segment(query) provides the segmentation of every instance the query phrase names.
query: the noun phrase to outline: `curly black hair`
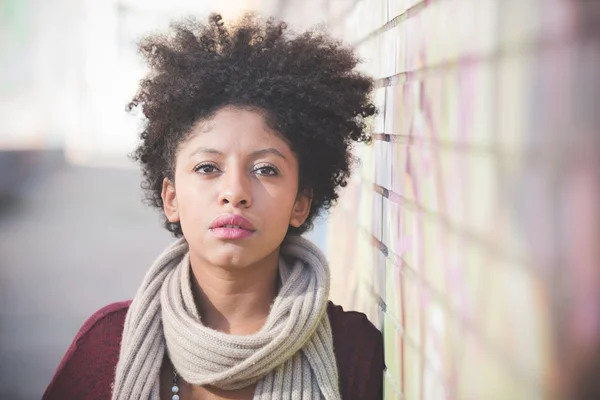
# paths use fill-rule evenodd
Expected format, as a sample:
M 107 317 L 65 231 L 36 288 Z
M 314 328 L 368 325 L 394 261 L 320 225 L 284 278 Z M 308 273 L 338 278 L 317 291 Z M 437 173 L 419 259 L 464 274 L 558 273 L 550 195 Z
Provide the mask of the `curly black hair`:
M 139 48 L 151 68 L 149 75 L 141 81 L 138 91 L 128 106 L 128 111 L 140 107 L 146 119 L 140 144 L 132 155 L 133 160 L 140 161 L 144 178 L 142 185 L 149 204 L 163 210 L 161 191 L 164 178 L 173 179 L 177 149 L 197 121 L 211 117 L 217 111 L 226 106 L 261 110 L 269 126 L 285 140 L 299 159 L 299 190 L 312 189 L 312 205 L 306 222 L 299 228 L 289 227 L 288 233 L 300 234 L 312 228 L 315 217 L 323 210 L 329 209 L 338 197 L 337 188 L 345 186 L 350 173 L 352 141 L 366 142 L 370 140 L 365 119 L 376 114 L 376 109 L 369 98 L 374 84 L 371 78 L 354 70 L 359 61 L 353 50 L 315 28 L 298 35 L 289 31 L 285 23 L 272 19 L 264 20 L 252 14 L 246 14 L 233 26 L 225 26 L 220 15 L 212 13 L 206 25 L 192 18 L 172 24 L 170 33 L 149 36 L 141 41 Z M 170 223 L 165 217 L 165 227 L 177 237 L 183 236 L 180 223 Z

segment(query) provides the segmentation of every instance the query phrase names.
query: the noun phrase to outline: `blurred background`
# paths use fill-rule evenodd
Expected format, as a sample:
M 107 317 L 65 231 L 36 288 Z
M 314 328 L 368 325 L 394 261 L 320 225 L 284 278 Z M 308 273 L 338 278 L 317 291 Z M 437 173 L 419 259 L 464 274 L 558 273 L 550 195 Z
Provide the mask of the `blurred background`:
M 373 143 L 355 148 L 361 160 L 337 207 L 310 235 L 327 253 L 332 267 L 332 301 L 365 313 L 384 334 L 386 356 L 385 399 L 599 399 L 600 359 L 600 2 L 595 0 L 175 0 L 0 0 L 0 399 L 39 399 L 79 327 L 95 310 L 109 303 L 132 298 L 151 262 L 172 239 L 161 226 L 157 212 L 142 205 L 139 169 L 126 158 L 135 146 L 141 120 L 124 109 L 145 69 L 135 44 L 145 34 L 166 30 L 171 19 L 193 15 L 204 19 L 212 10 L 221 12 L 226 20 L 249 10 L 282 18 L 298 30 L 320 23 L 335 36 L 354 46 L 364 59 L 361 69 L 376 78 L 375 100 L 382 113 L 372 122 Z

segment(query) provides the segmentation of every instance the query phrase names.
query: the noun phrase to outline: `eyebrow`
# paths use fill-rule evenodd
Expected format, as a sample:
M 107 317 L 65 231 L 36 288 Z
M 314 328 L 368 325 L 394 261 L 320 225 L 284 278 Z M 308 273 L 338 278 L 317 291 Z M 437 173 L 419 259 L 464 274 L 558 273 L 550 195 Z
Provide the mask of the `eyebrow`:
M 223 155 L 224 153 L 218 150 L 213 148 L 199 147 L 191 153 L 191 157 L 192 156 L 199 154 L 210 154 Z
M 249 154 L 254 157 L 263 155 L 270 154 L 274 155 L 286 160 L 286 158 L 281 152 L 274 148 L 267 148 L 263 149 L 260 149 Z M 191 155 L 203 154 L 207 154 L 224 155 L 224 153 L 214 148 L 198 147 Z
M 252 156 L 259 156 L 267 154 L 271 154 L 279 157 L 285 160 L 286 160 L 286 157 L 280 152 L 277 149 L 273 148 L 266 148 L 264 149 L 258 150 L 251 153 Z

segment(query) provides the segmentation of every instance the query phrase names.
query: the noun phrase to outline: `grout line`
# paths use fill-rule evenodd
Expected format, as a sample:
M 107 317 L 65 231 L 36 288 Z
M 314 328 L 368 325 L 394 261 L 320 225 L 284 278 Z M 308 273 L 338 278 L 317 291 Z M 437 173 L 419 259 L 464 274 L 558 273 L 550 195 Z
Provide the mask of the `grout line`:
M 437 303 L 444 311 L 446 315 L 451 317 L 458 321 L 462 328 L 473 334 L 477 341 L 484 346 L 490 355 L 501 361 L 504 366 L 514 376 L 524 384 L 533 386 L 537 389 L 545 391 L 544 386 L 539 382 L 529 376 L 524 369 L 507 356 L 483 335 L 473 322 L 449 305 L 444 295 L 440 293 L 434 288 L 422 277 L 418 273 L 418 271 L 406 263 L 406 261 L 399 257 L 389 250 L 385 244 L 375 238 L 371 234 L 371 245 L 376 248 L 395 266 L 400 269 L 402 276 L 412 276 L 417 282 L 421 289 L 426 291 L 431 295 L 431 300 Z M 423 356 L 424 362 L 431 366 L 430 360 Z M 361 229 L 363 235 L 370 235 L 365 229 Z M 402 335 L 403 339 L 408 336 Z M 407 275 L 405 271 L 411 272 Z M 384 314 L 388 314 L 384 309 Z
M 469 231 L 464 228 L 459 228 L 445 216 L 427 209 L 414 201 L 402 195 L 375 183 L 372 183 L 374 192 L 394 203 L 419 214 L 433 219 L 440 223 L 446 230 L 455 234 L 468 243 L 475 244 L 497 258 L 516 264 L 520 265 L 527 271 L 534 274 L 539 279 L 544 280 L 540 273 L 525 260 L 522 257 L 508 254 L 507 252 L 490 242 L 484 239 L 480 233 Z
M 432 0 L 421 0 L 420 2 L 415 4 L 407 9 L 403 12 L 395 17 L 379 28 L 371 32 L 362 38 L 353 43 L 354 48 L 363 44 L 374 37 L 382 34 L 394 28 L 404 21 L 417 15 L 429 5 L 434 1 Z
M 409 82 L 422 81 L 426 76 L 438 73 L 442 73 L 452 71 L 459 66 L 478 64 L 493 64 L 504 58 L 531 53 L 535 50 L 541 51 L 573 43 L 573 38 L 569 37 L 567 32 L 557 32 L 545 37 L 536 37 L 522 42 L 517 45 L 509 46 L 500 46 L 486 53 L 478 54 L 469 54 L 435 64 L 428 65 L 409 71 L 405 71 L 386 77 L 376 79 L 374 87 L 376 89 L 384 87 L 397 86 Z

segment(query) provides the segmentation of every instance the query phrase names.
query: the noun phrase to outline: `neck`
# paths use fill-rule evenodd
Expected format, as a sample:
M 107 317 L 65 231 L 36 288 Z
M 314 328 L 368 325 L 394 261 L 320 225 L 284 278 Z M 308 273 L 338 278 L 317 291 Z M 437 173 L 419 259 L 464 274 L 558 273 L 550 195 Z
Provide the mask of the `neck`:
M 279 249 L 266 258 L 255 264 L 241 269 L 234 269 L 211 265 L 191 256 L 192 280 L 192 286 L 198 311 L 204 325 L 213 329 L 234 335 L 247 335 L 259 331 L 268 317 L 272 303 L 276 295 L 278 271 Z

